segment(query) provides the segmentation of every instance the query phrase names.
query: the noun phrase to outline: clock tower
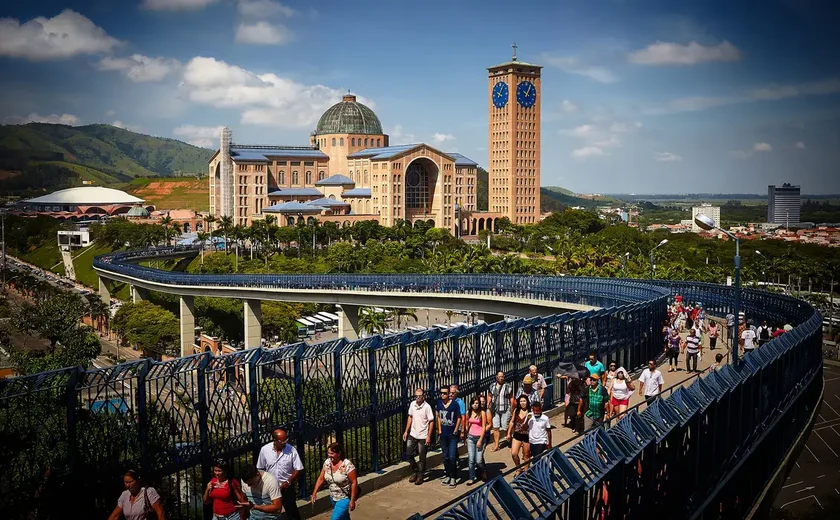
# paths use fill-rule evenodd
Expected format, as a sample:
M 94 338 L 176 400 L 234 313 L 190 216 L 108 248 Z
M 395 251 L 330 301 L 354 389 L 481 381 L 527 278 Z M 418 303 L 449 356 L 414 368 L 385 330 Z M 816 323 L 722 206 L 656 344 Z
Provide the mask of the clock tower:
M 519 61 L 516 55 L 517 46 L 514 42 L 512 61 L 488 68 L 489 154 L 488 166 L 489 174 L 489 211 L 508 217 L 513 224 L 532 224 L 539 222 L 540 208 L 540 193 L 541 79 L 541 66 Z

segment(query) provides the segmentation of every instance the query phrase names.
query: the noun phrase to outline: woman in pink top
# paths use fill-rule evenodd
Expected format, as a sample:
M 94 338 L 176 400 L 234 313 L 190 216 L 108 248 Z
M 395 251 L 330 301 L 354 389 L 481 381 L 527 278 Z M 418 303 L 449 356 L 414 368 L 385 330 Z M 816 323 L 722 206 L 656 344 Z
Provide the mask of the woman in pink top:
M 468 485 L 472 485 L 477 482 L 476 475 L 476 470 L 478 459 L 478 453 L 482 448 L 484 441 L 484 434 L 486 430 L 486 414 L 482 411 L 479 398 L 475 397 L 471 402 L 465 423 L 465 429 L 467 429 L 467 445 L 469 465 L 469 478 Z

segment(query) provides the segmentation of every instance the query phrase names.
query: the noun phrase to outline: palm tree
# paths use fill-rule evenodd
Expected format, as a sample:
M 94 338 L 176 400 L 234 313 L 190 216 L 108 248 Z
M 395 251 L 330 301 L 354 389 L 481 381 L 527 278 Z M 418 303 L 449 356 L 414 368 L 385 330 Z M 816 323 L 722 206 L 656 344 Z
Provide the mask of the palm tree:
M 210 237 L 210 233 L 205 231 L 196 233 L 197 238 L 201 245 L 201 265 L 203 266 L 204 255 L 204 251 L 206 242 Z
M 382 334 L 385 329 L 386 316 L 384 312 L 378 312 L 370 307 L 359 308 L 359 318 L 358 325 L 361 329 L 369 334 L 376 333 Z
M 173 222 L 172 218 L 168 214 L 160 219 L 161 226 L 162 224 L 164 228 L 164 233 L 166 244 L 169 245 L 171 237 L 170 226 Z
M 410 318 L 414 319 L 416 323 L 418 319 L 416 314 L 416 310 L 411 308 L 394 308 L 393 313 L 395 317 L 396 323 L 396 328 L 399 330 L 401 326 L 401 321 L 403 317 Z
M 452 321 L 452 316 L 456 313 L 452 310 L 450 309 L 445 311 L 446 317 L 447 315 L 448 324 L 451 325 Z
M 223 216 L 219 221 L 219 230 L 224 238 L 225 244 L 225 251 L 227 255 L 229 251 L 228 237 L 233 227 L 233 218 L 230 216 Z
M 206 215 L 202 218 L 205 224 L 204 228 L 205 227 L 204 231 L 208 232 L 208 233 L 212 231 L 211 228 L 211 224 L 213 224 L 216 220 L 215 216 L 213 215 Z

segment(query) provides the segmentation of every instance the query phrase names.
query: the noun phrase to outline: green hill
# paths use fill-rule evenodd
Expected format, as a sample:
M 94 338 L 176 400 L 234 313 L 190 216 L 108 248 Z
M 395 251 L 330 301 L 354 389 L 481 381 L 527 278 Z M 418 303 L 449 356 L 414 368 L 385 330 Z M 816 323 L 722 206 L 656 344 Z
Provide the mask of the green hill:
M 110 184 L 129 180 L 136 177 L 170 176 L 179 172 L 192 173 L 204 173 L 213 151 L 172 139 L 145 135 L 108 125 L 98 124 L 76 127 L 55 124 L 31 123 L 24 125 L 10 125 L 0 126 L 0 170 L 23 171 L 35 163 L 47 163 L 57 166 L 62 166 L 76 174 L 70 176 L 79 180 L 93 180 L 98 183 Z
M 585 198 L 577 196 L 575 193 L 560 187 L 550 186 L 550 187 L 540 187 L 541 202 L 541 206 L 540 210 L 544 212 L 549 211 L 562 211 L 568 208 L 577 206 L 589 209 L 593 209 L 597 207 L 611 204 L 616 201 L 611 197 L 607 197 Z

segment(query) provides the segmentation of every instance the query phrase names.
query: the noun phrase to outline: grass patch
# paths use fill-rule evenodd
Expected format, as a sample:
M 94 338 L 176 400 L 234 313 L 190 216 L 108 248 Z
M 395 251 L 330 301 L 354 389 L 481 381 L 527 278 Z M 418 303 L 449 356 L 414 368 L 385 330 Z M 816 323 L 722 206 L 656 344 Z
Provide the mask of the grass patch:
M 60 251 L 57 242 L 50 241 L 43 244 L 39 247 L 20 255 L 21 259 L 29 263 L 33 264 L 46 270 L 50 270 L 56 273 L 64 274 L 64 266 L 62 262 Z
M 117 177 L 83 165 L 62 161 L 37 161 L 38 164 L 49 164 L 64 167 L 79 174 L 81 180 L 93 180 L 96 184 L 103 185 L 112 185 L 121 181 Z
M 114 251 L 106 245 L 95 244 L 80 254 L 78 250 L 74 252 L 74 258 L 73 262 L 76 273 L 76 280 L 83 284 L 94 289 L 98 289 L 98 277 L 93 268 L 93 259 L 97 256 Z M 111 288 L 111 295 L 122 300 L 128 300 L 130 295 L 128 285 L 121 283 L 112 283 Z
M 179 177 L 177 178 L 151 178 L 135 179 L 123 188 L 133 195 L 143 199 L 149 204 L 155 205 L 157 209 L 191 209 L 195 211 L 209 211 L 209 178 L 198 179 L 189 177 Z

